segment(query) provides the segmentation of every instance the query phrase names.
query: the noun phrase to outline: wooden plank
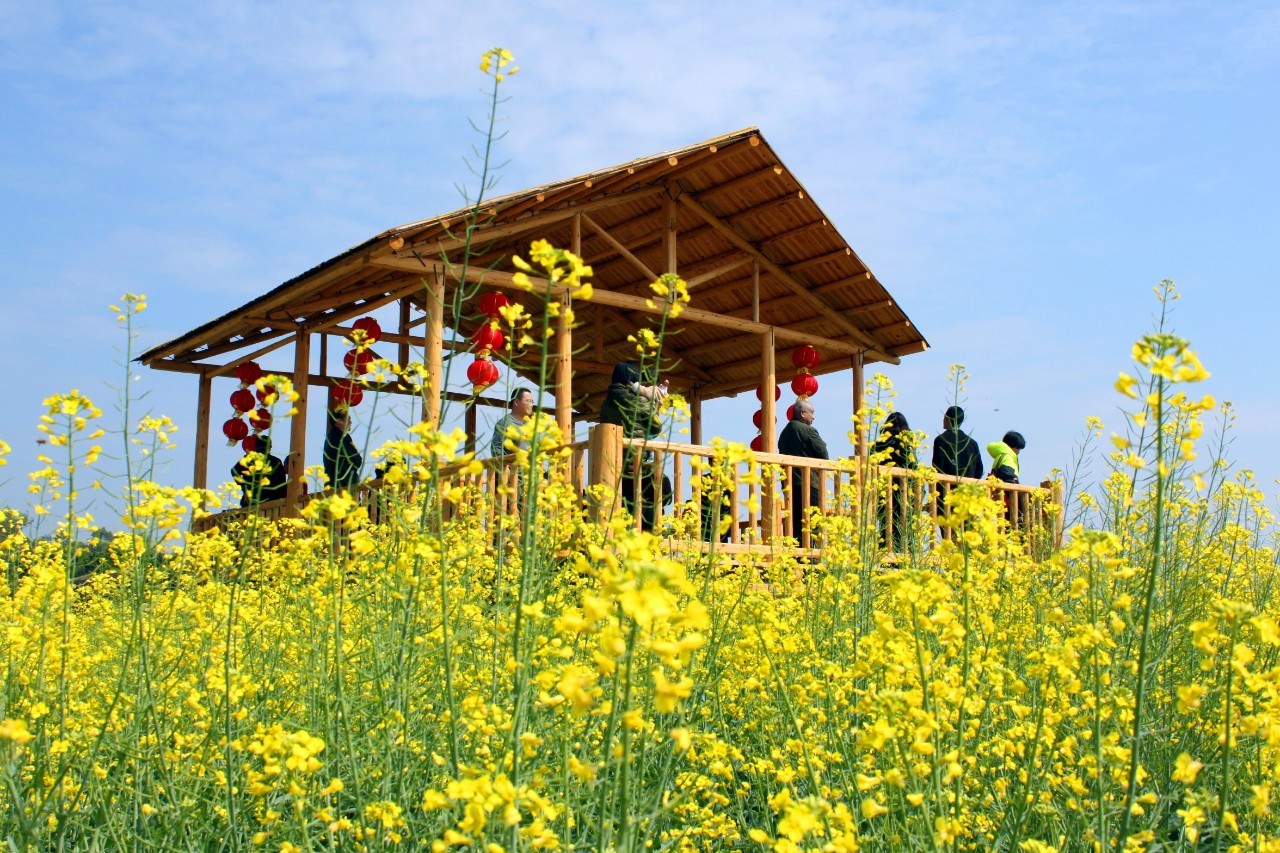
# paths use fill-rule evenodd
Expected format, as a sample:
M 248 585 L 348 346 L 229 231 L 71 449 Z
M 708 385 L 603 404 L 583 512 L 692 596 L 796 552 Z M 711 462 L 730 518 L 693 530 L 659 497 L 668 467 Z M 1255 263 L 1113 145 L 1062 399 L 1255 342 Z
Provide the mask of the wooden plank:
M 662 233 L 664 248 L 664 260 L 663 273 L 678 274 L 678 264 L 677 249 L 678 251 L 676 204 L 671 195 L 670 184 L 667 184 L 668 193 L 663 200 L 664 224 Z
M 740 255 L 732 259 L 720 264 L 704 272 L 700 272 L 696 275 L 686 280 L 686 284 L 691 291 L 700 285 L 736 269 L 750 262 L 750 258 L 745 255 Z
M 397 342 L 397 362 L 402 369 L 409 363 L 410 351 L 410 342 L 408 335 L 412 305 L 408 297 L 402 297 L 399 301 L 398 324 L 399 334 L 403 340 Z
M 702 199 L 713 201 L 727 194 L 766 180 L 784 178 L 786 171 L 778 162 L 724 182 L 699 194 Z
M 866 458 L 868 454 L 867 431 L 864 415 L 862 413 L 864 406 L 864 360 L 862 354 L 856 354 L 850 357 L 852 374 L 852 400 L 856 434 L 856 455 L 860 458 Z

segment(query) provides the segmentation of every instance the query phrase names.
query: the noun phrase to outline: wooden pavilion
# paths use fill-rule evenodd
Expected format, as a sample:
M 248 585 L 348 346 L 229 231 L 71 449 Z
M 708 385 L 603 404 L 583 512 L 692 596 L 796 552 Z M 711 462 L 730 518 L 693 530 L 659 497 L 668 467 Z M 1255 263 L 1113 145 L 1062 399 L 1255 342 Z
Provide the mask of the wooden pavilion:
M 693 302 L 667 329 L 663 376 L 691 402 L 691 445 L 702 445 L 701 402 L 790 381 L 796 371 L 784 354 L 805 343 L 822 353 L 815 375 L 851 369 L 853 411 L 860 409 L 864 365 L 874 362 L 898 363 L 902 357 L 928 349 L 925 339 L 755 127 L 707 141 L 483 202 L 478 218 L 466 209 L 392 228 L 140 357 L 148 367 L 195 374 L 199 385 L 194 485 L 206 486 L 214 380 L 231 375 L 238 364 L 291 346 L 293 382 L 296 390 L 328 388 L 339 378 L 328 370 L 328 340 L 349 335 L 353 319 L 396 303 L 400 326 L 382 340 L 398 347 L 397 362 L 409 363 L 411 347 L 421 347 L 428 378 L 423 418 L 439 417 L 444 359 L 471 349 L 469 334 L 480 321 L 470 303 L 455 314 L 455 288 L 499 289 L 540 317 L 540 295 L 515 286 L 510 258 L 541 238 L 573 251 L 593 267 L 593 298 L 574 303 L 575 328 L 561 320 L 555 336 L 554 381 L 545 390 L 554 396 L 556 418 L 569 436 L 574 422 L 596 420 L 615 363 L 635 356 L 631 336 L 663 310 L 649 302 L 649 285 L 662 273 L 677 273 L 687 281 Z M 286 506 L 296 506 L 307 452 L 305 428 L 293 428 L 288 450 L 294 457 Z M 762 440 L 765 452 L 776 451 L 774 398 L 764 394 Z M 539 358 L 511 359 L 508 367 L 536 380 Z M 307 394 L 302 394 L 292 424 L 306 424 Z M 467 259 L 465 225 L 476 222 Z M 474 433 L 474 407 L 468 407 L 469 432 Z M 481 404 L 506 405 L 481 397 Z

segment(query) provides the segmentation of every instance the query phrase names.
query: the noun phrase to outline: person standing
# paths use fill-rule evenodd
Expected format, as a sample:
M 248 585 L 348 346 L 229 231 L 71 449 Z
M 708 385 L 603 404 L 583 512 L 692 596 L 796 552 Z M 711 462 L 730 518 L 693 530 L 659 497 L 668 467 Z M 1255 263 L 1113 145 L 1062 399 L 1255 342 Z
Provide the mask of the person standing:
M 983 466 L 979 449 L 973 438 L 959 429 L 965 418 L 965 412 L 959 405 L 952 405 L 945 411 L 943 422 L 943 432 L 935 438 L 933 447 L 932 466 L 940 474 L 977 479 L 981 479 L 983 472 Z
M 532 393 L 527 387 L 516 388 L 511 397 L 509 412 L 503 415 L 495 424 L 490 443 L 490 457 L 501 457 L 507 454 L 506 446 L 508 427 L 522 428 L 532 414 L 534 407 L 534 401 Z M 518 448 L 527 449 L 529 442 L 517 439 L 512 439 Z
M 667 394 L 667 383 L 653 384 L 644 382 L 639 365 L 630 360 L 615 365 L 601 410 L 600 423 L 621 425 L 623 437 L 634 439 L 656 438 L 661 432 L 661 421 L 657 410 Z M 623 469 L 620 480 L 623 503 L 629 512 L 640 517 L 642 531 L 653 531 L 657 518 L 657 478 L 664 475 L 653 470 L 654 456 L 652 451 L 628 447 L 623 455 Z M 663 488 L 663 505 L 671 499 L 670 488 Z
M 912 471 L 918 467 L 913 440 L 907 418 L 900 412 L 893 412 L 888 416 L 872 449 L 872 456 L 881 460 L 879 464 Z M 886 500 L 894 505 L 892 520 L 894 549 L 900 551 L 907 550 L 913 540 L 911 535 L 910 522 L 914 510 L 908 503 L 915 503 L 910 497 L 914 490 L 909 484 L 916 482 L 899 474 L 890 478 Z M 878 512 L 882 547 L 888 547 L 889 540 L 888 529 L 890 518 L 885 506 L 881 506 Z
M 987 451 L 992 458 L 991 476 L 1004 482 L 1015 484 L 1019 483 L 1019 459 L 1020 451 L 1026 447 L 1025 440 L 1019 432 L 1008 430 L 1001 441 L 991 443 L 987 445 Z
M 809 401 L 798 399 L 792 408 L 792 417 L 778 437 L 778 452 L 782 454 L 822 460 L 829 460 L 828 447 L 813 424 L 816 412 Z M 791 531 L 794 538 L 800 543 L 808 508 L 819 504 L 821 495 L 821 477 L 818 471 L 810 469 L 808 494 L 803 493 L 804 468 L 792 467 L 791 490 L 793 507 L 791 515 Z
M 323 447 L 323 458 L 324 470 L 328 480 L 329 488 L 336 491 L 349 490 L 359 482 L 363 461 L 350 434 L 350 419 L 347 410 L 331 410 L 327 411 L 326 424 L 326 432 Z

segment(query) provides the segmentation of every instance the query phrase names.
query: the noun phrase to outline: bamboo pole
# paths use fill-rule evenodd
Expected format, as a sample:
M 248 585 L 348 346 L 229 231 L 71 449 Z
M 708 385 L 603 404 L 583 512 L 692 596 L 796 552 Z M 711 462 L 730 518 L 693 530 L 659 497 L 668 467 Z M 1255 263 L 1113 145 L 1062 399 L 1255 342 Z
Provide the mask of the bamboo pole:
M 192 484 L 196 489 L 207 489 L 210 433 L 212 376 L 202 375 L 199 379 L 194 467 Z
M 310 362 L 310 334 L 299 331 L 295 346 L 293 380 L 294 390 L 299 395 L 294 405 L 295 412 L 291 421 L 290 436 L 290 450 L 288 458 L 285 513 L 289 517 L 296 516 L 303 491 L 304 479 L 307 418 L 309 390 L 308 385 Z

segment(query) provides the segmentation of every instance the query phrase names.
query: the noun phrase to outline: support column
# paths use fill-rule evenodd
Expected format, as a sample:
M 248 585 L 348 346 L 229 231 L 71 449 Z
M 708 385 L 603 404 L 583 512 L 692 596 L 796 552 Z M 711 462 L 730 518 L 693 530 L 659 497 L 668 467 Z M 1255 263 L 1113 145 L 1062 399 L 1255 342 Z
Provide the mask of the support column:
M 424 358 L 426 362 L 427 386 L 424 390 L 422 420 L 439 427 L 441 411 L 443 372 L 443 358 L 442 354 L 444 307 L 444 275 L 437 269 L 429 277 L 426 298 L 427 321 L 425 327 Z
M 464 426 L 466 434 L 465 445 L 465 451 L 468 453 L 475 453 L 477 442 L 477 437 L 476 433 L 478 428 L 477 409 L 477 405 L 473 402 L 466 406 L 464 417 Z
M 292 380 L 298 398 L 294 404 L 295 412 L 291 421 L 289 457 L 288 461 L 285 514 L 291 517 L 296 516 L 303 491 L 303 473 L 305 466 L 305 455 L 310 367 L 310 332 L 300 331 L 296 334 L 294 365 Z
M 555 392 L 556 420 L 565 442 L 570 443 L 575 439 L 572 406 L 572 323 L 568 320 L 573 306 L 567 292 L 561 299 L 561 309 L 557 321 L 556 335 Z M 582 214 L 575 214 L 572 220 L 571 252 L 581 258 L 582 246 Z
M 752 318 L 752 322 L 760 322 L 760 266 L 759 261 L 753 259 L 752 266 L 751 292 Z
M 399 366 L 403 368 L 409 363 L 410 353 L 410 346 L 408 338 L 410 331 L 410 311 L 411 305 L 408 297 L 402 297 L 399 301 L 399 334 L 406 337 L 398 345 L 397 357 Z
M 600 486 L 601 495 L 592 508 L 596 523 L 606 523 L 622 506 L 621 492 L 620 488 L 623 462 L 622 427 L 615 424 L 598 424 L 590 429 L 588 451 L 589 461 L 588 486 Z
M 211 392 L 213 377 L 202 374 L 199 379 L 194 466 L 192 484 L 195 489 L 207 489 L 211 407 Z
M 702 445 L 703 441 L 702 424 L 702 393 L 700 388 L 693 388 L 688 401 L 690 408 L 690 439 L 692 444 Z
M 858 458 L 865 458 L 867 454 L 867 443 L 866 426 L 860 413 L 864 405 L 864 356 L 860 353 L 851 357 L 852 381 L 852 398 L 856 437 L 855 451 Z
M 777 453 L 777 437 L 776 420 L 777 402 L 775 398 L 776 378 L 775 347 L 776 343 L 774 333 L 772 329 L 761 336 L 762 356 L 761 360 L 762 446 L 765 453 Z M 775 499 L 776 485 L 771 478 L 763 477 L 761 484 L 761 512 L 762 538 L 764 542 L 772 542 L 779 532 L 779 515 L 780 507 Z

